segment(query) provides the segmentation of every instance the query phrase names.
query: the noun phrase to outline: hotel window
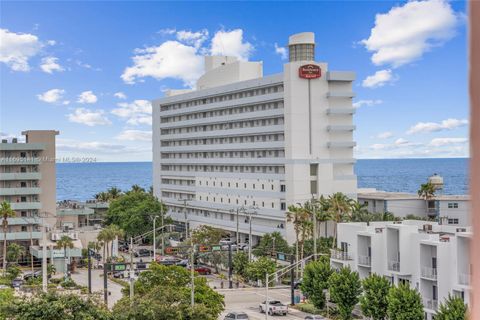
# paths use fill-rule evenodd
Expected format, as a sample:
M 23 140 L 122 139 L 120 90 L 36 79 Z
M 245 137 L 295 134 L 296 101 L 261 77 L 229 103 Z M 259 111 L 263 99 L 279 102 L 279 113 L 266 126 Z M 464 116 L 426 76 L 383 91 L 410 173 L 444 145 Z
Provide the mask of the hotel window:
M 271 206 L 273 209 L 274 207 L 274 203 L 272 201 Z
M 281 185 L 280 188 L 281 193 L 282 192 L 286 192 L 286 185 Z
M 311 164 L 310 167 L 310 176 L 317 176 L 318 168 L 318 164 Z
M 285 202 L 281 202 L 281 210 L 286 210 L 286 203 Z
M 451 208 L 449 209 L 454 208 L 456 208 L 454 209 L 458 208 L 458 203 L 448 203 L 448 208 Z
M 459 219 L 455 218 L 456 219 L 448 219 L 448 224 L 457 224 L 459 223 Z

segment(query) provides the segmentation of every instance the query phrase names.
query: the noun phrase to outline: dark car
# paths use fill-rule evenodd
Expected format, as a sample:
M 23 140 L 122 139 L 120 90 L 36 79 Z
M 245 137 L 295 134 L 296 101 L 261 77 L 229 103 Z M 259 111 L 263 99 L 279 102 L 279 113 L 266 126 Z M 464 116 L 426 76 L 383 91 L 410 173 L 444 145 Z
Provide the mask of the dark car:
M 304 320 L 325 320 L 326 318 L 320 315 L 309 315 L 305 317 Z
M 152 255 L 153 253 L 153 251 L 148 249 L 139 249 L 139 250 L 134 252 L 134 256 L 137 257 L 148 257 Z
M 210 268 L 202 266 L 196 266 L 195 265 L 194 270 L 197 272 L 201 275 L 210 275 L 212 272 Z
M 12 287 L 15 288 L 19 288 L 24 284 L 24 280 L 19 278 L 17 278 L 12 281 Z
M 136 265 L 137 270 L 143 270 L 147 269 L 147 264 L 144 262 L 137 262 Z
M 242 312 L 229 312 L 224 318 L 224 320 L 238 320 L 236 319 L 248 320 L 249 318 L 249 317 L 246 313 Z
M 300 280 L 294 281 L 294 289 L 300 289 L 302 284 L 302 279 L 298 279 Z

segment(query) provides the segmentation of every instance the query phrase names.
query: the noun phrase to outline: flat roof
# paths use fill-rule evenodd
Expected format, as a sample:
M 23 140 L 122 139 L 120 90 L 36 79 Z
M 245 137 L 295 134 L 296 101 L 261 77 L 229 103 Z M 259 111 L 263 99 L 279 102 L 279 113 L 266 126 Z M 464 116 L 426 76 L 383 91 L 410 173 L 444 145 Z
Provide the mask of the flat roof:
M 359 198 L 365 198 L 379 200 L 417 200 L 422 199 L 417 194 L 400 192 L 389 192 L 377 190 L 373 191 L 374 190 L 368 190 L 362 191 L 360 188 L 356 196 Z M 436 195 L 433 200 L 454 201 L 466 201 L 470 200 L 470 195 Z

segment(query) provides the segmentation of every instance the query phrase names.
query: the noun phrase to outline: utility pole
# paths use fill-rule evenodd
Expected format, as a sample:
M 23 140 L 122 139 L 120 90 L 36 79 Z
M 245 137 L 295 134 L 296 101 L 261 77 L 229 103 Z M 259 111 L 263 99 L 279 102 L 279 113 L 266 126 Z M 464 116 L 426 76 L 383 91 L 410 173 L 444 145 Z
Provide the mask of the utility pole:
M 91 250 L 92 249 L 88 248 L 88 255 L 87 253 L 88 261 L 88 293 L 91 294 L 92 292 L 91 274 Z
M 108 280 L 107 269 L 110 268 L 110 264 L 105 262 L 103 270 L 104 284 L 104 302 L 106 307 L 108 308 L 108 289 L 107 284 L 108 286 Z
M 229 248 L 228 255 L 228 260 L 229 268 L 228 273 L 229 285 L 229 289 L 232 289 L 233 287 L 232 275 L 233 275 L 232 257 L 232 251 L 231 244 L 228 244 L 228 250 Z M 237 251 L 238 249 L 238 243 L 237 245 Z
M 248 254 L 248 259 L 249 263 L 251 261 L 252 253 L 252 247 L 253 243 L 252 234 L 252 214 L 256 214 L 257 212 L 258 207 L 253 206 L 250 208 L 254 210 L 253 212 L 251 211 L 248 212 L 249 216 L 249 235 Z
M 314 197 L 313 193 L 311 202 L 313 214 L 313 245 L 314 249 L 313 251 L 314 255 L 313 259 L 314 261 L 316 260 L 317 252 L 317 228 L 316 209 L 316 205 Z
M 194 263 L 195 246 L 192 242 L 191 253 L 191 306 L 193 310 L 193 308 L 195 303 L 194 298 L 194 290 L 195 292 L 194 285 Z
M 189 199 L 179 199 L 177 200 L 183 202 L 184 209 L 184 213 L 185 231 L 185 240 L 188 239 L 189 232 L 187 214 L 187 202 L 192 200 Z
M 48 285 L 47 286 L 48 281 L 47 270 L 47 240 L 46 236 L 47 232 L 47 226 L 48 225 L 44 224 L 42 230 L 43 230 L 42 235 L 42 289 L 46 294 Z
M 161 253 L 162 257 L 165 253 L 164 230 L 164 216 L 165 212 L 163 212 L 163 203 L 160 204 L 162 204 L 161 209 L 161 222 L 162 226 L 161 233 L 161 247 L 162 245 Z
M 295 305 L 295 299 L 294 294 L 295 286 L 294 281 L 295 283 L 295 269 L 293 266 L 295 262 L 295 258 L 294 255 L 291 255 L 290 258 L 291 267 L 290 272 L 290 281 L 291 299 L 291 305 Z
M 131 236 L 130 241 L 130 302 L 133 303 L 134 293 L 134 278 L 133 259 L 133 239 Z
M 238 255 L 239 251 L 239 208 L 237 208 L 236 211 L 236 252 Z
M 266 278 L 265 276 L 266 282 L 265 281 L 266 292 L 266 296 L 265 307 L 266 305 L 265 314 L 265 319 L 268 319 L 269 301 L 268 291 L 269 287 L 269 275 L 267 271 L 266 274 Z
M 156 261 L 156 229 L 155 225 L 156 219 L 158 216 L 155 216 L 153 220 L 153 261 Z

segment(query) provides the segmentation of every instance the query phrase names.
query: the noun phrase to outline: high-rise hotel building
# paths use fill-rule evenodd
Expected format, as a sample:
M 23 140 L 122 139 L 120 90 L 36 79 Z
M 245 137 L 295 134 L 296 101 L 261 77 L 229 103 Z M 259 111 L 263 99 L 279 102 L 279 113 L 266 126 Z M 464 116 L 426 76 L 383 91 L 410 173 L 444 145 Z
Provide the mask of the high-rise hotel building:
M 30 130 L 21 133 L 25 136 L 25 143 L 21 143 L 14 137 L 10 142 L 4 138 L 0 144 L 0 202 L 7 201 L 16 213 L 16 217 L 8 218 L 6 241 L 13 241 L 28 248 L 32 244 L 37 245 L 42 236 L 41 229 L 43 222 L 51 226 L 55 226 L 56 216 L 56 180 L 55 157 L 55 138 L 59 131 L 52 130 Z M 0 230 L 0 242 L 4 239 L 3 230 Z
M 315 196 L 341 192 L 356 198 L 357 181 L 354 173 L 353 142 L 353 126 L 352 85 L 356 75 L 352 72 L 329 71 L 327 63 L 315 62 L 314 54 L 315 48 L 314 33 L 306 32 L 290 36 L 289 41 L 289 62 L 285 64 L 283 74 L 263 76 L 262 62 L 240 61 L 233 57 L 217 56 L 205 56 L 205 73 L 197 82 L 196 90 L 169 91 L 165 97 L 153 101 L 153 158 L 154 194 L 167 204 L 171 217 L 180 222 L 188 221 L 191 228 L 204 224 L 228 230 L 235 234 L 238 225 L 241 241 L 245 241 L 249 233 L 248 214 L 252 214 L 252 238 L 255 243 L 262 234 L 278 231 L 290 242 L 294 241 L 293 227 L 286 220 L 287 207 Z

